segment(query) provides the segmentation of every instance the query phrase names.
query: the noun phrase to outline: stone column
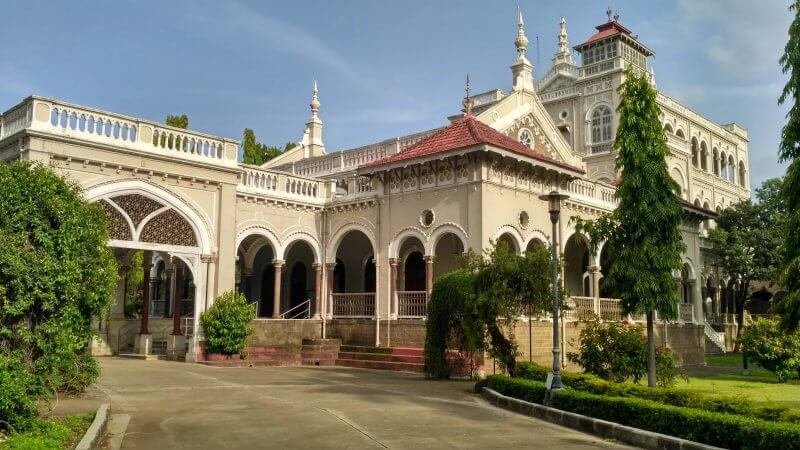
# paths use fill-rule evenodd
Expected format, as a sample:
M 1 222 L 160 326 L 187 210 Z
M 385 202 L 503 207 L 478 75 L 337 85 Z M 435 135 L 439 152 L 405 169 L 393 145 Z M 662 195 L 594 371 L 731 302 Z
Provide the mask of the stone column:
M 272 319 L 280 319 L 281 296 L 281 292 L 282 268 L 284 264 L 284 260 L 273 260 L 274 272 L 274 287 L 273 308 L 273 312 Z
M 148 252 L 144 252 L 143 270 L 142 293 L 141 320 L 140 330 L 139 334 L 145 335 L 149 334 L 148 322 L 149 318 L 151 286 L 150 272 L 152 266 L 151 261 L 152 255 Z
M 702 295 L 702 288 L 701 284 L 696 281 L 698 280 L 691 280 L 690 285 L 692 291 L 693 303 L 693 323 L 704 323 L 704 307 L 703 307 L 705 299 Z
M 315 287 L 314 308 L 313 319 L 321 319 L 322 292 L 323 272 L 323 266 L 321 263 L 315 263 L 311 266 L 315 269 Z
M 399 261 L 398 258 L 389 258 L 390 270 L 390 300 L 391 308 L 388 312 L 391 319 L 397 319 L 397 300 L 398 302 L 397 293 L 397 269 Z
M 434 255 L 426 255 L 425 258 L 426 280 L 426 292 L 429 297 L 432 291 L 433 283 L 433 271 Z
M 249 301 L 251 297 L 252 287 L 251 289 L 252 283 L 253 267 L 249 268 L 245 267 L 242 274 L 242 280 L 240 286 L 240 293 L 245 296 L 248 301 Z
M 591 286 L 591 296 L 593 299 L 593 304 L 594 314 L 599 317 L 600 315 L 600 304 L 599 297 L 600 299 L 599 284 L 599 275 L 600 267 L 596 265 L 589 265 L 587 269 L 589 273 Z
M 333 316 L 333 293 L 334 288 L 333 284 L 334 280 L 334 274 L 336 263 L 326 263 L 326 278 L 327 282 L 326 291 L 326 296 L 328 307 L 326 310 L 326 316 L 330 318 Z
M 183 268 L 181 264 L 177 263 L 174 270 L 175 284 L 175 288 L 172 293 L 173 297 L 173 307 L 172 305 L 173 326 L 172 335 L 174 336 L 181 335 L 181 315 L 183 291 Z

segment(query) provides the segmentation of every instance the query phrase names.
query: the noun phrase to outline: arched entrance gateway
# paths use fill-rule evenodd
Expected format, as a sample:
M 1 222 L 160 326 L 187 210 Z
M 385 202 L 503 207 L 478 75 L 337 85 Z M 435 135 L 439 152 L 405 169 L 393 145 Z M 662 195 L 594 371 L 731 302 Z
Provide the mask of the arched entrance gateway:
M 350 228 L 340 232 L 332 241 L 333 246 L 329 255 L 334 259 L 328 265 L 329 318 L 369 318 L 376 317 L 376 300 L 377 271 L 374 245 L 366 229 L 356 228 Z
M 202 257 L 210 251 L 210 237 L 202 219 L 178 197 L 165 189 L 136 180 L 97 185 L 86 192 L 87 199 L 100 205 L 108 220 L 109 246 L 114 248 L 121 270 L 117 298 L 105 327 L 101 326 L 101 336 L 106 338 L 111 351 L 118 353 L 133 352 L 145 354 L 156 353 L 178 358 L 195 349 L 194 323 L 206 303 L 201 301 L 205 293 L 205 275 L 209 270 L 210 260 Z M 132 269 L 141 270 L 142 280 L 138 285 L 131 279 Z

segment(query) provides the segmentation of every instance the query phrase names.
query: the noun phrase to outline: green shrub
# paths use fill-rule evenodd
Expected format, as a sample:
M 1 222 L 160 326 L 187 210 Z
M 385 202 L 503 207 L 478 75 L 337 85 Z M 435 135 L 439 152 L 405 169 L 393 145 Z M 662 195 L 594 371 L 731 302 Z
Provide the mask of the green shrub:
M 60 449 L 74 447 L 89 427 L 94 418 L 94 414 L 80 414 L 45 420 L 35 419 L 25 432 L 12 434 L 4 441 L 0 442 L 0 449 L 21 450 Z
M 614 322 L 601 322 L 597 320 L 585 322 L 585 326 L 579 337 L 580 344 L 578 352 L 567 352 L 567 357 L 570 362 L 580 365 L 586 373 L 593 374 L 610 381 L 621 382 L 628 380 L 638 382 L 647 372 L 647 342 L 641 326 Z M 679 374 L 675 365 L 674 357 L 668 348 L 656 348 L 656 376 L 659 386 L 666 387 L 674 385 Z
M 680 390 L 672 388 L 653 388 L 627 383 L 615 383 L 604 380 L 592 375 L 561 371 L 561 377 L 564 385 L 573 389 L 600 395 L 642 398 L 669 405 L 699 409 L 714 412 L 754 417 L 766 420 L 800 423 L 800 412 L 789 410 L 787 406 L 778 404 L 758 405 L 743 398 L 735 397 L 709 397 L 697 392 Z M 519 378 L 543 382 L 550 371 L 549 368 L 531 362 L 519 362 L 517 368 L 517 374 Z
M 255 310 L 254 305 L 249 304 L 243 294 L 236 295 L 232 292 L 227 292 L 216 299 L 208 311 L 202 313 L 200 319 L 201 324 L 205 332 L 207 349 L 207 353 L 219 353 L 227 355 L 241 354 L 246 345 L 246 339 L 253 332 L 248 323 L 255 318 Z
M 3 190 L 0 200 L 0 367 L 0 429 L 14 429 L 19 432 L 34 421 L 36 409 L 30 407 L 31 402 L 50 399 L 56 391 L 79 392 L 98 375 L 97 367 L 85 353 L 95 331 L 91 321 L 106 314 L 116 289 L 118 274 L 113 252 L 106 244 L 108 239 L 105 216 L 101 207 L 86 201 L 78 185 L 66 181 L 48 167 L 23 161 L 9 164 L 0 164 L 0 184 Z M 18 407 L 8 406 L 9 402 L 19 402 Z
M 569 387 L 555 393 L 552 404 L 555 408 L 646 430 L 726 448 L 749 449 L 800 449 L 800 425 L 771 422 L 758 419 L 663 404 L 645 399 L 599 395 L 575 390 Z M 544 383 L 535 381 L 515 379 L 495 375 L 487 378 L 487 386 L 504 395 L 540 404 L 544 396 Z
M 739 343 L 746 357 L 765 369 L 775 373 L 779 382 L 785 382 L 791 373 L 800 372 L 800 332 L 785 332 L 779 328 L 779 320 L 775 319 L 764 318 L 755 320 L 752 324 L 748 326 L 740 338 Z

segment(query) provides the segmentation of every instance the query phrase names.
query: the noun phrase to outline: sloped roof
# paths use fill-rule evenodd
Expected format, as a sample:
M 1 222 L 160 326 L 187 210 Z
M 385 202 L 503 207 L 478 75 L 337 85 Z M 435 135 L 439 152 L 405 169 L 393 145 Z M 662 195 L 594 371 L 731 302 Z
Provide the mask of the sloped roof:
M 612 20 L 608 22 L 595 27 L 597 32 L 591 36 L 584 42 L 573 47 L 575 50 L 579 50 L 583 47 L 594 42 L 616 35 L 623 35 L 629 43 L 633 44 L 639 47 L 643 52 L 649 56 L 654 54 L 651 50 L 638 41 L 637 37 L 631 35 L 631 31 L 616 20 Z
M 570 171 L 582 174 L 583 170 L 555 159 L 546 154 L 540 143 L 536 142 L 533 149 L 498 131 L 471 116 L 467 115 L 451 124 L 443 129 L 396 154 L 372 162 L 361 167 L 370 168 L 410 160 L 435 154 L 450 152 L 482 144 L 486 144 L 524 156 L 554 165 Z

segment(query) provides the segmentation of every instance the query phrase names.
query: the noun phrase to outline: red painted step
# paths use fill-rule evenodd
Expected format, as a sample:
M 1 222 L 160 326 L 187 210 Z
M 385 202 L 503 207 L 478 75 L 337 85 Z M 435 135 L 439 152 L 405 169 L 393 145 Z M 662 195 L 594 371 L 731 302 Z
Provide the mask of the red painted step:
M 336 366 L 344 367 L 361 368 L 404 372 L 419 373 L 423 373 L 423 365 L 421 364 L 386 361 L 343 359 L 341 358 L 336 360 Z
M 344 359 L 362 360 L 383 361 L 398 362 L 420 364 L 424 363 L 424 356 L 412 356 L 388 354 L 369 353 L 361 352 L 347 352 L 341 351 L 338 355 L 339 358 Z

